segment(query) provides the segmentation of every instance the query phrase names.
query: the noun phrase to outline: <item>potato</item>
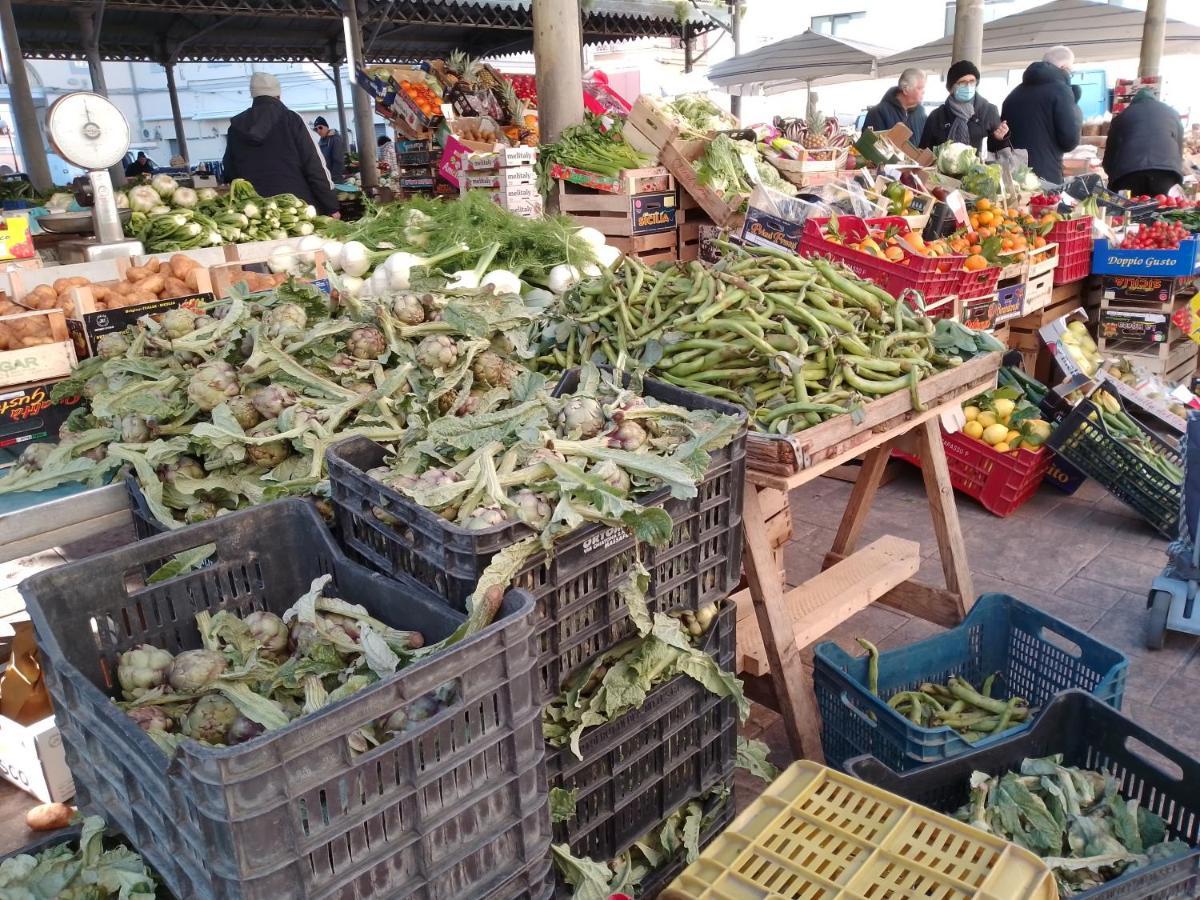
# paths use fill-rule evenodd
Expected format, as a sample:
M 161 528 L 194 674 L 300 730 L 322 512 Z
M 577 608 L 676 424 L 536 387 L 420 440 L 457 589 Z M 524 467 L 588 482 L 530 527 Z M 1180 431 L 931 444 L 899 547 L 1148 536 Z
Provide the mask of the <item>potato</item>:
M 26 813 L 26 823 L 29 828 L 36 831 L 48 831 L 66 827 L 70 824 L 75 812 L 75 808 L 61 802 L 44 804 L 33 807 Z
M 111 289 L 113 293 L 124 296 L 132 292 L 135 288 L 133 283 L 127 281 L 114 283 Z
M 165 280 L 164 288 L 160 291 L 160 296 L 164 298 L 174 298 L 186 296 L 193 292 L 187 283 L 174 276 L 168 276 Z
M 97 301 L 102 300 L 114 291 L 112 288 L 103 284 L 93 284 L 91 290 L 93 298 Z
M 25 308 L 13 302 L 6 297 L 0 297 L 0 315 L 11 315 L 26 312 Z
M 129 306 L 144 303 L 157 301 L 159 298 L 156 292 L 137 289 L 125 296 L 125 306 Z
M 53 337 L 46 335 L 38 335 L 25 337 L 21 342 L 21 347 L 30 347 L 54 343 Z
M 52 284 L 52 288 L 57 294 L 67 290 L 72 286 L 68 278 L 58 278 Z M 46 287 L 42 285 L 38 287 Z
M 188 289 L 188 293 L 196 293 L 200 292 L 200 279 L 201 267 L 197 266 L 187 271 L 183 279 Z
M 157 274 L 159 271 L 162 264 L 160 259 L 156 258 L 149 258 L 146 262 L 144 267 L 152 274 Z
M 127 282 L 132 283 L 140 282 L 154 273 L 150 270 L 148 266 L 130 266 L 125 273 L 125 278 Z
M 48 285 L 40 285 L 31 291 L 24 299 L 24 305 L 30 308 L 37 309 L 48 308 L 56 304 L 59 293 L 52 287 Z
M 155 274 L 135 283 L 134 287 L 136 291 L 151 293 L 157 296 L 163 290 L 166 280 L 163 275 Z
M 169 266 L 172 276 L 180 280 L 186 280 L 188 273 L 200 267 L 196 261 L 182 254 L 174 254 L 169 261 Z

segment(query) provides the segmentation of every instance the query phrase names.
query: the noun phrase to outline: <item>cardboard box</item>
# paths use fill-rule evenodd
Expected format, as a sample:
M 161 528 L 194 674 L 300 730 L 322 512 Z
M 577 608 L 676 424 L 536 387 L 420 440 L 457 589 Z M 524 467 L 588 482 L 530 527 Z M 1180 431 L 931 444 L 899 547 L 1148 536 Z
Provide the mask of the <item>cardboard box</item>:
M 1200 274 L 1200 243 L 1195 236 L 1182 241 L 1176 250 L 1140 250 L 1111 247 L 1107 238 L 1097 238 L 1093 244 L 1092 273 L 1097 274 L 1130 275 L 1144 275 L 1164 277 L 1185 277 Z
M 802 222 L 795 222 L 784 219 L 753 207 L 748 207 L 740 238 L 743 244 L 778 247 L 793 253 L 797 252 L 804 227 Z
M 1178 278 L 1130 275 L 1104 275 L 1102 279 L 1101 294 L 1104 299 L 1118 303 L 1159 304 L 1171 302 L 1177 297 L 1189 296 L 1196 293 L 1198 282 L 1197 278 Z
M 60 733 L 52 715 L 28 726 L 22 725 L 4 716 L 0 716 L 0 775 L 13 784 L 38 798 L 43 803 L 67 801 L 75 795 L 75 787 L 67 763 Z
M 36 336 L 40 339 L 50 338 L 51 342 L 28 347 L 0 351 L 0 387 L 57 379 L 67 375 L 77 366 L 77 357 L 69 331 L 65 314 L 58 308 L 2 316 L 0 322 L 13 328 L 23 327 L 35 329 L 26 333 L 26 337 Z
M 1170 329 L 1170 322 L 1166 313 L 1106 309 L 1101 311 L 1099 319 L 1099 336 L 1107 340 L 1133 341 L 1142 344 L 1151 345 L 1167 342 Z
M 632 235 L 648 234 L 676 229 L 678 206 L 675 191 L 664 192 L 638 195 L 631 198 Z
M 507 188 L 536 185 L 536 174 L 532 167 L 521 167 L 500 169 L 489 172 L 474 172 L 468 171 L 460 176 L 460 188 L 468 189 L 499 190 Z
M 531 167 L 536 164 L 538 157 L 538 151 L 536 147 L 514 147 L 498 146 L 489 151 L 474 152 L 467 156 L 464 161 L 465 169 L 469 171 L 491 171 L 496 169 L 520 167 Z
M 1040 327 L 1039 336 L 1066 377 L 1070 379 L 1077 376 L 1088 380 L 1093 376 L 1082 370 L 1073 356 L 1067 352 L 1066 347 L 1060 339 L 1070 321 L 1078 319 L 1086 323 L 1088 319 L 1086 311 L 1080 307 Z
M 19 445 L 38 442 L 57 442 L 59 429 L 73 410 L 79 406 L 82 398 L 78 396 L 68 397 L 55 402 L 50 397 L 55 381 L 26 384 L 0 390 L 0 448 L 12 448 L 11 452 L 16 456 L 24 448 Z
M 463 158 L 472 153 L 490 152 L 495 146 L 493 142 L 484 143 L 461 138 L 453 133 L 453 128 L 457 123 L 452 123 L 452 131 L 444 137 L 442 154 L 438 166 L 438 174 L 456 188 L 460 188 L 459 177 L 463 167 Z M 496 133 L 499 134 L 499 127 L 495 126 Z
M 30 229 L 28 216 L 24 213 L 15 215 L 6 215 L 0 228 L 0 260 L 19 259 L 29 259 L 35 256 L 32 233 Z

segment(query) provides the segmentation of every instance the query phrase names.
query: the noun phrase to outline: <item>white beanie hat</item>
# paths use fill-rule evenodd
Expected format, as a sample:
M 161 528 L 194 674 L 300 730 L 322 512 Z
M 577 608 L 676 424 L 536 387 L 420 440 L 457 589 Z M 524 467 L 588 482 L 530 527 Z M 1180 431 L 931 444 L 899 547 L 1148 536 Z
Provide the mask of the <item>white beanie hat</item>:
M 281 97 L 281 86 L 277 77 L 269 73 L 255 71 L 252 75 L 250 81 L 250 97 L 255 98 L 261 96 L 267 96 L 277 98 Z

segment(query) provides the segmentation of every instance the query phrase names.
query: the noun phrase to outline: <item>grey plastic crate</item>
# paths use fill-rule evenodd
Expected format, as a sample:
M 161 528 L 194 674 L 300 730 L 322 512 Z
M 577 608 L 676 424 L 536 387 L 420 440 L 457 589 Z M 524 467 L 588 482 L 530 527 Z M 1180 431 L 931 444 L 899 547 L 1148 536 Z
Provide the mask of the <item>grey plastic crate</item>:
M 318 574 L 333 574 L 332 590 L 397 628 L 417 629 L 431 642 L 449 634 L 463 618 L 413 581 L 387 579 L 345 559 L 310 504 L 290 499 L 151 538 L 31 577 L 20 586 L 36 626 L 49 686 L 82 807 L 103 810 L 179 897 L 266 900 L 339 897 L 437 900 L 497 896 L 504 885 L 512 898 L 537 897 L 538 872 L 550 841 L 540 709 L 532 681 L 537 656 L 530 622 L 534 601 L 520 590 L 508 593 L 496 621 L 481 633 L 301 720 L 236 747 L 214 748 L 187 741 L 171 761 L 110 700 L 118 653 L 145 641 L 176 652 L 201 646 L 193 618 L 199 610 L 285 610 Z M 345 738 L 353 731 L 449 683 L 456 682 L 458 699 L 419 726 L 370 752 L 353 755 Z M 152 586 L 138 584 L 142 573 L 182 550 L 215 542 L 217 558 L 207 566 Z

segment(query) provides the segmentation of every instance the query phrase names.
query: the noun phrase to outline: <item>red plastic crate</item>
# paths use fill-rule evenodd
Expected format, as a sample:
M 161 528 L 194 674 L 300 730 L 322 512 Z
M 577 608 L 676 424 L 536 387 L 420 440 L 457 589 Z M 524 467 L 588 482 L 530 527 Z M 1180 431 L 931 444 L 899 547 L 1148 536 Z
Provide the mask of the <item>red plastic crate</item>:
M 961 300 L 966 301 L 984 298 L 996 293 L 1001 271 L 1000 267 L 991 266 L 975 271 L 962 270 L 959 274 L 960 278 L 958 293 Z
M 821 231 L 829 219 L 809 219 L 805 223 L 797 253 L 804 258 L 825 257 L 841 263 L 861 278 L 874 282 L 897 298 L 906 290 L 920 291 L 924 298 L 925 306 L 929 307 L 959 291 L 963 256 L 925 257 L 907 250 L 905 262 L 896 262 L 826 240 Z M 842 215 L 838 220 L 838 227 L 845 239 L 853 241 L 864 237 L 871 226 L 896 227 L 903 233 L 909 230 L 905 219 L 897 217 L 866 219 Z
M 1054 270 L 1053 284 L 1058 285 L 1071 283 L 1085 278 L 1090 273 L 1093 242 L 1090 217 L 1070 220 L 1061 220 L 1055 223 L 1047 237 L 1048 242 L 1058 243 L 1059 263 Z
M 1003 518 L 1013 513 L 1033 495 L 1041 484 L 1054 458 L 1052 453 L 1044 447 L 1037 450 L 1022 449 L 1012 453 L 1000 453 L 981 442 L 959 433 L 948 433 L 943 430 L 943 443 L 953 488 L 976 500 L 991 513 Z M 919 467 L 921 463 L 919 458 L 901 451 L 892 451 L 894 455 Z

